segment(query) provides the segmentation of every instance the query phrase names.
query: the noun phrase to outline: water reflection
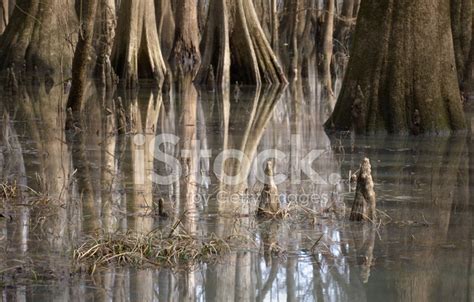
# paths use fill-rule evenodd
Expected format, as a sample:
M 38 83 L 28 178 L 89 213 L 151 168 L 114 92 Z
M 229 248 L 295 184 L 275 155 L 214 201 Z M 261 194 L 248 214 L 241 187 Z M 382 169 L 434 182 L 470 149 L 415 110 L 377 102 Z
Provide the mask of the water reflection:
M 425 301 L 434 299 L 463 301 L 470 299 L 472 243 L 471 166 L 472 142 L 464 137 L 442 138 L 336 138 L 332 144 L 322 129 L 327 105 L 312 80 L 298 80 L 285 90 L 275 87 L 256 90 L 244 86 L 225 91 L 200 90 L 189 83 L 178 85 L 177 91 L 164 95 L 144 86 L 138 92 L 118 91 L 111 95 L 90 86 L 84 115 L 69 134 L 64 132 L 64 95 L 62 89 L 22 89 L 17 95 L 2 97 L 1 150 L 0 159 L 2 181 L 18 184 L 22 198 L 2 198 L 0 225 L 0 284 L 3 301 L 90 301 L 179 301 L 183 300 L 236 301 L 364 301 L 368 300 Z M 217 197 L 219 192 L 256 193 L 262 188 L 257 173 L 257 154 L 266 149 L 279 149 L 289 156 L 275 160 L 277 173 L 295 173 L 292 158 L 304 157 L 310 150 L 323 150 L 311 167 L 327 180 L 336 173 L 345 176 L 354 171 L 364 156 L 371 157 L 379 205 L 386 223 L 379 226 L 350 223 L 331 212 L 343 203 L 350 204 L 353 194 L 345 181 L 316 185 L 303 176 L 299 184 L 286 180 L 279 185 L 282 203 L 287 204 L 291 194 L 326 194 L 327 200 L 308 205 L 308 210 L 325 212 L 315 220 L 299 219 L 260 222 L 253 219 L 254 203 L 230 203 Z M 71 252 L 84 236 L 129 231 L 147 233 L 156 228 L 171 230 L 177 220 L 179 226 L 172 231 L 188 233 L 200 238 L 210 235 L 246 234 L 255 241 L 242 244 L 241 248 L 210 263 L 191 266 L 183 265 L 174 269 L 117 267 L 111 265 L 100 269 L 92 276 L 71 270 Z M 226 149 L 238 149 L 249 158 L 248 162 L 227 160 L 218 172 L 239 177 L 235 185 L 222 185 L 213 170 L 217 154 Z M 158 175 L 170 175 L 176 168 L 152 157 L 151 150 L 175 157 L 182 170 L 180 181 L 172 184 L 156 184 L 148 176 L 153 171 Z M 177 143 L 156 144 L 156 134 L 173 134 L 180 138 Z M 156 216 L 156 202 L 163 198 L 167 217 Z M 213 150 L 209 158 L 202 156 L 202 150 Z M 207 197 L 197 200 L 196 195 Z

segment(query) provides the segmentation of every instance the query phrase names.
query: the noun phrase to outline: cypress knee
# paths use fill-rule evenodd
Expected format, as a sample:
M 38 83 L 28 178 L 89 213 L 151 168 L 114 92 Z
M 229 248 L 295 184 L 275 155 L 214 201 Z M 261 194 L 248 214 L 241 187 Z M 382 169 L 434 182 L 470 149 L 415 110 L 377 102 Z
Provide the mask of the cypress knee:
M 350 217 L 350 220 L 355 221 L 369 220 L 372 221 L 375 219 L 376 202 L 376 198 L 374 189 L 374 185 L 371 173 L 371 166 L 369 158 L 365 158 L 362 162 L 360 166 L 359 172 L 357 174 L 357 184 L 355 197 Z
M 278 213 L 280 209 L 279 195 L 277 186 L 275 185 L 274 178 L 273 165 L 271 161 L 266 162 L 265 175 L 265 182 L 264 187 L 259 198 L 259 204 L 257 212 L 257 216 L 263 216 L 274 215 Z

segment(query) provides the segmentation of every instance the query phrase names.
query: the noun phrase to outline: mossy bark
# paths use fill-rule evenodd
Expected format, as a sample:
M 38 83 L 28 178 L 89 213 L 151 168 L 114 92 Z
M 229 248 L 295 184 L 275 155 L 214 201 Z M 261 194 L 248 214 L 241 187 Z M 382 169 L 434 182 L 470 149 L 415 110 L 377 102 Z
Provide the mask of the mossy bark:
M 350 61 L 339 98 L 332 116 L 326 123 L 326 128 L 331 131 L 344 131 L 353 130 L 357 133 L 366 133 L 383 132 L 405 134 L 431 133 L 436 134 L 465 129 L 466 125 L 462 107 L 455 62 L 451 25 L 449 0 L 433 2 L 429 0 L 410 1 L 406 0 L 386 0 L 380 1 L 368 0 L 361 3 Z
M 139 78 L 154 79 L 159 86 L 162 85 L 166 72 L 166 67 L 162 56 L 156 22 L 154 1 L 141 1 L 123 0 L 121 4 L 117 30 L 117 34 L 112 53 L 112 64 L 121 81 L 128 87 L 136 87 Z
M 235 1 L 225 0 L 217 0 L 210 3 L 208 24 L 203 41 L 203 57 L 201 70 L 198 76 L 198 82 L 206 83 L 209 73 L 209 65 L 215 67 L 218 84 L 227 83 L 229 79 L 234 82 L 259 85 L 263 83 L 287 83 L 284 73 L 265 35 L 260 23 L 253 4 L 251 0 L 239 0 Z
M 75 41 L 74 34 L 77 22 L 74 11 L 73 1 L 55 0 L 18 0 L 13 11 L 8 24 L 3 34 L 0 39 L 0 69 L 4 70 L 9 67 L 15 64 L 17 70 L 23 71 L 25 68 L 29 71 L 39 72 L 53 77 L 68 74 L 73 55 Z

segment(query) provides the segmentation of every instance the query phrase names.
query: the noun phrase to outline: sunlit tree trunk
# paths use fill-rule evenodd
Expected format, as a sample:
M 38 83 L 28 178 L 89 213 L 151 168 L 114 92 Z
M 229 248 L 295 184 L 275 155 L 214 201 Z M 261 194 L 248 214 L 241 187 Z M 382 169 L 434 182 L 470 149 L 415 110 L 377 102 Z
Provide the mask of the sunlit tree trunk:
M 282 69 L 261 26 L 253 4 L 251 0 L 239 0 L 235 1 L 225 0 L 219 0 L 210 2 L 209 18 L 204 39 L 202 67 L 198 80 L 204 83 L 209 75 L 209 66 L 213 66 L 219 84 L 228 83 L 228 78 L 233 82 L 259 85 L 263 83 L 286 83 L 287 81 Z
M 171 0 L 154 0 L 155 2 L 156 15 L 158 31 L 158 34 L 160 38 L 162 51 L 165 61 L 169 58 L 173 45 L 175 34 L 175 20 L 171 5 Z
M 68 0 L 18 0 L 12 14 L 7 27 L 0 39 L 0 69 L 4 69 L 15 64 L 17 73 L 25 68 L 30 71 L 35 71 L 59 79 L 63 78 L 69 73 L 69 69 L 73 55 L 76 27 L 77 21 L 75 17 L 74 6 L 74 1 Z
M 2 34 L 8 24 L 11 12 L 15 4 L 14 1 L 10 0 L 1 0 L 0 3 L 0 34 Z
M 444 0 L 434 3 L 428 0 L 410 1 L 396 1 L 392 0 L 376 1 L 369 0 L 362 2 L 357 23 L 352 52 L 343 86 L 335 109 L 331 117 L 326 123 L 327 130 L 354 130 L 358 133 L 386 132 L 406 134 L 429 133 L 433 134 L 465 129 L 466 125 L 462 107 L 457 77 L 451 26 L 449 0 Z
M 166 72 L 166 67 L 162 56 L 155 15 L 155 7 L 153 1 L 143 1 L 123 0 L 121 4 L 115 41 L 112 53 L 112 64 L 121 81 L 128 87 L 135 87 L 138 83 L 138 78 L 154 79 L 158 86 L 162 85 Z

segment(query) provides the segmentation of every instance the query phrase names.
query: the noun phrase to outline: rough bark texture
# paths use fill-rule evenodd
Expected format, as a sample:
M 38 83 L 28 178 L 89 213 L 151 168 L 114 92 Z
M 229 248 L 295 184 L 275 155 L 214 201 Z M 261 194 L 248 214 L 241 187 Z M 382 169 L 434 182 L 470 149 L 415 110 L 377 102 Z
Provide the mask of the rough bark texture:
M 472 28 L 473 22 L 473 0 L 451 0 L 451 22 L 452 28 L 456 62 L 459 80 L 461 85 L 463 84 L 466 77 L 466 69 L 468 68 L 470 61 L 471 44 L 473 36 Z
M 158 32 L 160 39 L 164 59 L 169 58 L 173 44 L 175 35 L 175 22 L 174 15 L 172 9 L 170 0 L 154 0 L 155 2 L 156 15 Z
M 0 69 L 4 70 L 14 64 L 19 71 L 25 68 L 30 71 L 39 72 L 50 76 L 63 74 L 67 72 L 72 60 L 75 40 L 73 32 L 76 32 L 76 23 L 74 11 L 74 2 L 69 0 L 18 0 L 14 9 L 8 25 L 0 39 Z
M 112 64 L 121 81 L 128 87 L 135 87 L 139 78 L 154 79 L 160 87 L 163 82 L 166 71 L 166 67 L 162 56 L 156 23 L 154 1 L 141 1 L 123 0 L 121 4 L 117 32 L 117 37 L 115 41 L 112 53 Z
M 198 78 L 199 82 L 206 82 L 211 64 L 216 70 L 218 84 L 227 83 L 226 79 L 230 79 L 232 73 L 232 82 L 260 85 L 262 83 L 287 83 L 284 73 L 269 43 L 261 26 L 253 4 L 251 0 L 239 0 L 235 1 L 225 0 L 217 0 L 210 3 L 208 24 L 203 43 L 203 57 L 202 68 Z
M 114 0 L 99 0 L 98 15 L 96 26 L 97 43 L 96 47 L 97 51 L 97 57 L 95 70 L 95 74 L 99 80 L 100 84 L 108 88 L 112 86 L 115 80 L 115 75 L 110 61 L 115 33 L 115 29 L 117 21 L 116 18 L 116 9 Z
M 274 179 L 273 163 L 270 161 L 266 163 L 265 172 L 265 178 L 266 180 L 259 199 L 259 203 L 257 212 L 257 216 L 261 216 L 261 217 L 274 215 L 277 214 L 280 209 L 280 203 L 279 198 L 278 189 L 275 184 Z
M 376 200 L 373 181 L 371 173 L 371 166 L 369 158 L 365 158 L 361 163 L 359 171 L 357 175 L 357 184 L 355 197 L 350 217 L 350 220 L 354 221 L 358 221 L 367 220 L 373 221 L 375 217 L 376 204 Z
M 171 64 L 175 78 L 177 78 L 188 75 L 194 78 L 199 68 L 201 59 L 199 47 L 199 32 L 197 14 L 197 0 L 176 0 L 176 26 L 174 43 L 171 58 Z
M 327 0 L 325 8 L 323 29 L 322 57 L 321 69 L 323 85 L 325 90 L 326 96 L 328 98 L 331 109 L 335 106 L 335 97 L 334 95 L 331 71 L 331 66 L 333 54 L 333 44 L 334 24 L 335 4 L 335 0 Z
M 92 42 L 94 30 L 94 24 L 97 8 L 98 0 L 83 0 L 82 7 L 83 8 L 81 14 L 83 18 L 80 22 L 81 26 L 80 30 L 79 37 L 74 56 L 72 70 L 72 84 L 68 99 L 67 107 L 70 108 L 75 115 L 80 114 L 81 109 L 84 102 L 84 98 L 88 75 L 88 69 L 93 49 L 92 46 Z
M 445 0 L 433 2 L 429 0 L 409 1 L 384 0 L 380 1 L 368 0 L 361 3 L 352 52 L 343 86 L 335 110 L 326 124 L 327 129 L 340 131 L 353 130 L 358 133 L 384 132 L 405 134 L 412 133 L 439 133 L 465 129 L 466 125 L 461 103 L 457 78 L 451 29 L 449 0 Z
M 353 16 L 354 12 L 355 0 L 345 0 L 342 5 L 341 11 L 340 13 L 340 17 L 337 22 L 337 25 L 335 37 L 338 41 L 343 47 L 347 47 L 349 38 L 350 30 L 352 26 L 355 22 L 355 20 Z

